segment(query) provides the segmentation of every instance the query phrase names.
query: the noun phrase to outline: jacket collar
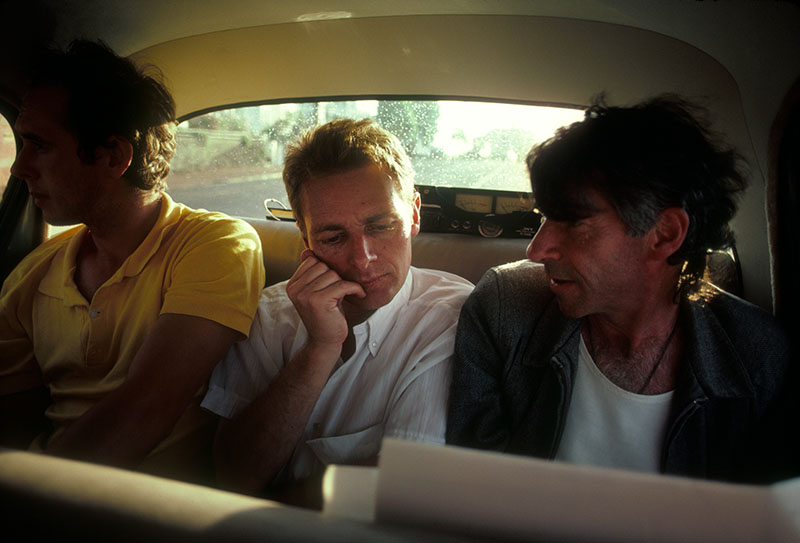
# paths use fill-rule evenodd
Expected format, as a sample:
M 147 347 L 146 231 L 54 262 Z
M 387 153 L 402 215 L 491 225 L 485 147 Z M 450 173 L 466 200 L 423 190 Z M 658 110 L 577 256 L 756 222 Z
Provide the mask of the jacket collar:
M 681 323 L 684 341 L 684 349 L 681 372 L 678 377 L 677 388 L 687 387 L 692 399 L 701 400 L 712 398 L 726 399 L 741 398 L 752 398 L 756 395 L 753 386 L 740 355 L 728 334 L 711 308 L 714 299 L 683 300 L 680 311 Z M 727 296 L 723 292 L 717 291 L 711 296 Z
M 739 354 L 724 328 L 709 305 L 713 299 L 682 300 L 679 315 L 684 348 L 676 389 L 688 395 L 689 401 L 713 398 L 752 398 L 755 394 L 752 383 Z M 531 354 L 523 357 L 523 363 L 536 367 L 547 365 L 555 358 L 572 365 L 577 363 L 581 319 L 566 318 L 560 311 L 555 296 L 550 296 L 532 333 L 528 335 L 528 342 L 523 351 Z M 716 291 L 714 296 L 726 296 L 724 292 Z
M 523 352 L 528 353 L 522 358 L 523 364 L 538 367 L 548 365 L 553 358 L 562 358 L 566 357 L 567 361 L 577 360 L 578 347 L 581 320 L 566 317 L 561 312 L 555 297 L 551 295 L 547 300 L 538 321 L 534 326 L 533 333 L 528 335 L 528 342 Z

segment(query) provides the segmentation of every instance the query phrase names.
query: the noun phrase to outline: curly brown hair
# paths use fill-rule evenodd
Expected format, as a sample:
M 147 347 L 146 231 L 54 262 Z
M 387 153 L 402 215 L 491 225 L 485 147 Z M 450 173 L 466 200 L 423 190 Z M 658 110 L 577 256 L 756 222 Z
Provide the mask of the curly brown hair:
M 153 67 L 140 68 L 128 59 L 118 56 L 104 43 L 76 39 L 65 51 L 48 50 L 41 56 L 30 87 L 53 86 L 64 88 L 68 94 L 67 127 L 77 138 L 80 158 L 86 162 L 94 161 L 96 149 L 106 144 L 111 136 L 120 136 L 129 141 L 133 148 L 132 163 L 123 176 L 134 186 L 143 190 L 164 190 L 175 150 L 175 103 L 170 93 L 160 81 L 160 74 L 148 75 L 148 71 L 156 71 Z

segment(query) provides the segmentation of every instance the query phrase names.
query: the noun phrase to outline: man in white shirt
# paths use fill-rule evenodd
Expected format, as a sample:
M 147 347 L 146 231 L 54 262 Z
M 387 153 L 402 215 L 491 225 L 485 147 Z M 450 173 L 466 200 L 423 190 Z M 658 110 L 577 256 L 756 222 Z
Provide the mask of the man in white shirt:
M 245 492 L 258 492 L 271 483 L 293 482 L 310 477 L 330 463 L 368 463 L 376 461 L 384 435 L 444 444 L 446 406 L 456 323 L 461 306 L 473 285 L 449 273 L 411 268 L 411 238 L 419 232 L 420 195 L 414 190 L 412 166 L 397 139 L 370 120 L 354 121 L 341 118 L 306 134 L 288 149 L 283 177 L 306 249 L 291 280 L 265 289 L 248 341 L 234 348 L 215 370 L 203 406 L 222 417 L 215 444 L 218 478 L 223 486 Z

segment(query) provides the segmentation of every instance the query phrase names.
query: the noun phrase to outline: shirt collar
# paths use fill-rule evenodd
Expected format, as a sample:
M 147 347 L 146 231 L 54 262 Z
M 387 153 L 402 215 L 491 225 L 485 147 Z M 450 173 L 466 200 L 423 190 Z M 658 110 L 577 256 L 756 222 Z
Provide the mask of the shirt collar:
M 52 270 L 60 270 L 55 273 L 47 273 L 37 287 L 40 292 L 50 297 L 63 300 L 66 306 L 83 305 L 88 304 L 75 284 L 73 278 L 76 265 L 76 257 L 87 229 L 83 224 L 71 230 L 72 234 L 66 242 L 64 249 L 58 251 L 51 264 Z
M 53 261 L 54 269 L 61 269 L 59 273 L 46 275 L 39 286 L 39 291 L 48 296 L 64 300 L 65 305 L 70 306 L 88 304 L 74 283 L 74 274 L 76 266 L 76 257 L 87 230 L 85 225 L 81 225 L 67 242 L 65 250 L 59 252 Z M 181 214 L 182 206 L 174 202 L 168 194 L 162 192 L 159 214 L 155 224 L 143 241 L 106 283 L 109 284 L 118 281 L 122 277 L 137 275 L 143 270 L 147 263 L 160 246 L 164 237 L 177 222 Z
M 181 214 L 181 205 L 175 203 L 167 193 L 161 192 L 161 205 L 158 217 L 155 224 L 142 242 L 136 249 L 126 260 L 121 267 L 122 275 L 128 277 L 138 275 L 144 268 L 148 262 L 161 245 L 163 239 L 176 223 Z
M 405 280 L 398 292 L 389 303 L 379 308 L 365 321 L 354 327 L 353 332 L 356 338 L 357 344 L 361 344 L 361 337 L 366 336 L 366 347 L 374 357 L 386 337 L 392 329 L 399 314 L 410 299 L 413 284 L 411 269 L 409 269 Z

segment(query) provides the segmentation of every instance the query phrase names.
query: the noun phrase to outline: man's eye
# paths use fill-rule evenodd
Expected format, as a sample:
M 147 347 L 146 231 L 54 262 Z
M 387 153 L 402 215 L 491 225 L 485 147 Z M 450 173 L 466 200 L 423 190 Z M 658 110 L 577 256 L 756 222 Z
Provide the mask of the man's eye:
M 391 231 L 395 229 L 395 223 L 377 223 L 368 226 L 367 231 L 371 233 L 381 233 Z
M 342 236 L 340 235 L 335 235 L 334 236 L 324 237 L 326 238 L 321 238 L 317 241 L 321 244 L 326 245 L 334 245 L 342 241 Z
M 566 223 L 571 227 L 579 227 L 585 225 L 587 220 L 591 217 L 585 216 L 580 216 L 576 217 L 571 217 L 566 220 Z
M 27 140 L 24 144 L 36 151 L 41 151 L 45 149 L 46 145 L 42 142 L 34 140 Z

